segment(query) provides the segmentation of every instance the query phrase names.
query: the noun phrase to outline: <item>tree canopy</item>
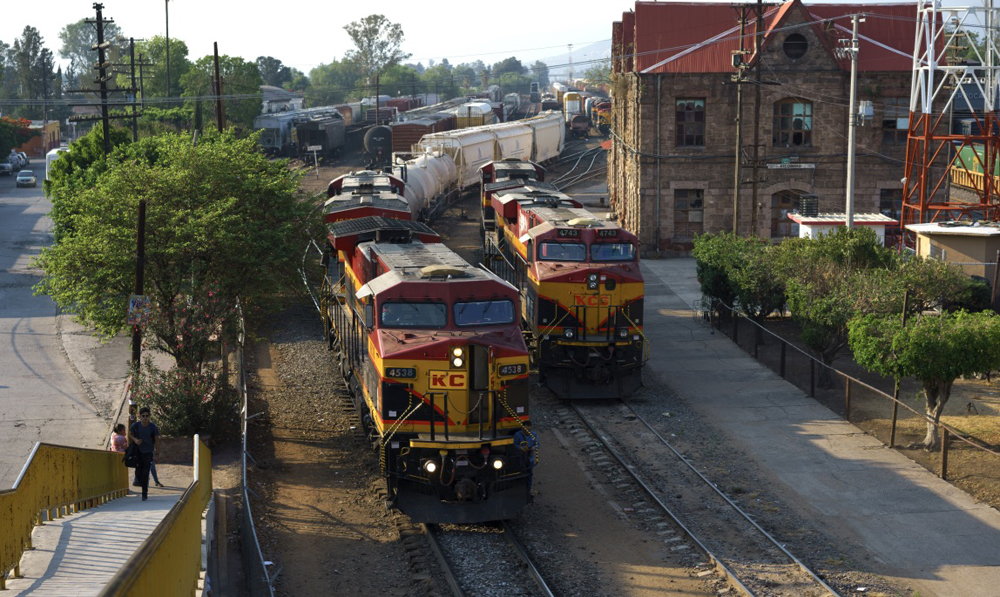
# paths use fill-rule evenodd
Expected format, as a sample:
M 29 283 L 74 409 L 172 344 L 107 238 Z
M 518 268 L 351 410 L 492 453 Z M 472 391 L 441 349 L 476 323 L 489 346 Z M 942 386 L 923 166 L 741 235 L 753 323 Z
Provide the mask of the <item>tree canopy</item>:
M 245 61 L 241 58 L 222 55 L 219 59 L 220 75 L 223 81 L 223 93 L 227 96 L 250 95 L 245 99 L 226 99 L 224 103 L 227 124 L 247 129 L 252 128 L 254 119 L 260 111 L 260 103 L 259 93 L 262 82 L 258 64 Z M 183 90 L 182 97 L 193 98 L 195 103 L 201 102 L 204 97 L 216 95 L 213 84 L 214 76 L 214 56 L 210 55 L 198 59 L 182 77 L 180 83 Z M 210 113 L 214 113 L 214 101 L 209 101 L 204 107 Z
M 72 87 L 79 88 L 83 86 L 90 87 L 90 78 L 96 78 L 91 66 L 97 62 L 97 53 L 93 48 L 97 43 L 97 32 L 95 24 L 87 23 L 85 18 L 63 27 L 59 34 L 62 45 L 59 51 L 61 58 L 69 60 L 66 76 L 71 82 Z M 119 58 L 128 56 L 127 49 L 127 40 L 122 39 L 122 32 L 118 25 L 112 22 L 107 22 L 104 26 L 104 39 L 112 45 L 107 53 L 110 62 L 119 62 Z
M 283 65 L 282 61 L 270 56 L 261 56 L 256 59 L 256 62 L 263 84 L 278 87 L 283 87 L 286 83 L 290 83 L 293 77 L 291 68 Z
M 410 54 L 402 52 L 401 47 L 404 38 L 404 34 L 401 26 L 388 20 L 383 14 L 373 14 L 353 22 L 343 27 L 357 48 L 348 52 L 347 57 L 358 64 L 364 76 L 373 76 L 378 74 L 385 68 L 399 63 L 409 58 Z
M 954 313 L 921 313 L 904 325 L 899 315 L 889 314 L 871 314 L 854 318 L 850 323 L 850 345 L 856 361 L 866 369 L 898 379 L 913 376 L 921 382 L 925 401 L 925 411 L 929 418 L 926 435 L 921 445 L 929 450 L 938 447 L 937 426 L 944 408 L 949 399 L 953 382 L 960 377 L 993 370 L 1000 366 L 1000 318 L 990 312 L 973 313 L 959 311 Z
M 281 161 L 270 161 L 259 151 L 256 134 L 239 139 L 229 130 L 221 135 L 209 131 L 194 145 L 188 135 L 164 134 L 117 147 L 91 186 L 62 185 L 59 200 L 73 204 L 72 234 L 62 235 L 54 245 L 43 250 L 37 262 L 45 273 L 35 291 L 51 296 L 63 308 L 108 337 L 127 328 L 126 304 L 133 287 L 135 268 L 135 235 L 139 200 L 146 201 L 145 287 L 153 308 L 147 335 L 160 349 L 174 356 L 179 367 L 198 372 L 205 360 L 209 336 L 217 332 L 239 296 L 243 306 L 265 309 L 284 291 L 297 286 L 294 273 L 309 235 L 308 224 L 314 205 L 298 196 L 298 177 Z

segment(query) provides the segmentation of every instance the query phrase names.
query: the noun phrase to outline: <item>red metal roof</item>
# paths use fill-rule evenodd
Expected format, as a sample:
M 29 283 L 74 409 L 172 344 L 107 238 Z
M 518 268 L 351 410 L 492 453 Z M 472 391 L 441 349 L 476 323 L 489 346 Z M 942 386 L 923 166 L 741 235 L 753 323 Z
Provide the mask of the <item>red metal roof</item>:
M 634 13 L 623 14 L 621 38 L 627 51 L 630 31 L 635 40 L 635 71 L 646 73 L 697 73 L 718 72 L 733 73 L 732 52 L 739 49 L 738 11 L 728 3 L 658 2 L 636 2 Z M 868 19 L 859 26 L 860 47 L 858 65 L 859 71 L 909 71 L 912 67 L 917 4 L 804 4 L 799 0 L 792 0 L 777 6 L 765 6 L 765 46 L 777 38 L 775 31 L 783 32 L 801 22 L 808 22 L 829 51 L 836 47 L 837 39 L 851 37 L 851 14 L 866 13 Z M 752 50 L 755 19 L 751 19 L 746 29 L 744 47 Z M 849 61 L 840 61 L 841 68 L 849 70 Z M 625 61 L 624 71 L 631 70 Z

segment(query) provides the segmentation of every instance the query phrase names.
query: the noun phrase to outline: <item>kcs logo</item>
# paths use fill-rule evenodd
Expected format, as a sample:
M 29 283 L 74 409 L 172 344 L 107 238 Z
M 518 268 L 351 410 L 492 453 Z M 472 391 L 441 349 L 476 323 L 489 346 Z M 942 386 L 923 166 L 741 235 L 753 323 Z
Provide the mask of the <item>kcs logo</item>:
M 463 372 L 441 371 L 430 371 L 430 389 L 460 389 L 467 387 L 467 373 Z
M 574 306 L 588 306 L 592 307 L 603 306 L 609 306 L 611 303 L 611 295 L 574 295 Z

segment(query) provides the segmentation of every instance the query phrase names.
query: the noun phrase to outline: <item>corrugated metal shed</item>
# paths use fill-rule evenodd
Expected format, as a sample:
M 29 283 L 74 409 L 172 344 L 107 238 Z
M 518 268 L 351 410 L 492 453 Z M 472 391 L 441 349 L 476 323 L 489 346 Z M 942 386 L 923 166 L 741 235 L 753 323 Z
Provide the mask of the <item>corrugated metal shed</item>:
M 739 29 L 736 9 L 729 3 L 636 2 L 635 13 L 623 13 L 621 39 L 627 55 L 631 36 L 635 41 L 635 70 L 644 73 L 683 73 L 734 72 L 732 65 L 732 52 L 739 49 Z M 799 0 L 792 0 L 779 6 L 765 6 L 765 45 L 779 43 L 789 24 L 806 20 L 831 53 L 837 39 L 851 37 L 850 15 L 861 12 L 869 16 L 860 28 L 859 71 L 911 71 L 917 4 L 804 4 Z M 744 47 L 753 48 L 754 19 L 747 28 Z M 849 70 L 849 61 L 840 61 L 841 68 Z M 625 72 L 631 70 L 626 59 L 623 63 Z

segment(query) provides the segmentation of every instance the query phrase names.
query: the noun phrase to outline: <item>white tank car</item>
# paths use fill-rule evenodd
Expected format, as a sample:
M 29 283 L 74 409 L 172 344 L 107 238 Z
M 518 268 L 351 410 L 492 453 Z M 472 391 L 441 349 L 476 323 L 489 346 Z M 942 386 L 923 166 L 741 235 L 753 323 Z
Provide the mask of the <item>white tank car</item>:
M 495 159 L 494 152 L 495 136 L 490 127 L 474 127 L 476 128 L 444 132 L 425 135 L 415 147 L 415 152 L 420 153 L 438 151 L 451 157 L 457 167 L 457 187 L 462 190 L 479 182 L 479 168 L 485 164 Z
M 393 166 L 393 174 L 406 182 L 403 194 L 410 206 L 414 219 L 425 219 L 447 203 L 450 196 L 457 188 L 458 168 L 451 156 L 439 151 L 425 153 L 415 158 Z
M 565 137 L 565 126 L 559 112 L 549 110 L 537 116 L 521 121 L 533 129 L 533 138 L 531 160 L 537 163 L 542 163 L 557 157 L 562 153 Z
M 532 155 L 533 141 L 533 128 L 527 124 L 522 122 L 513 122 L 494 126 L 489 128 L 494 132 L 496 138 L 494 152 L 494 160 L 510 158 L 516 158 L 524 160 L 530 160 Z

